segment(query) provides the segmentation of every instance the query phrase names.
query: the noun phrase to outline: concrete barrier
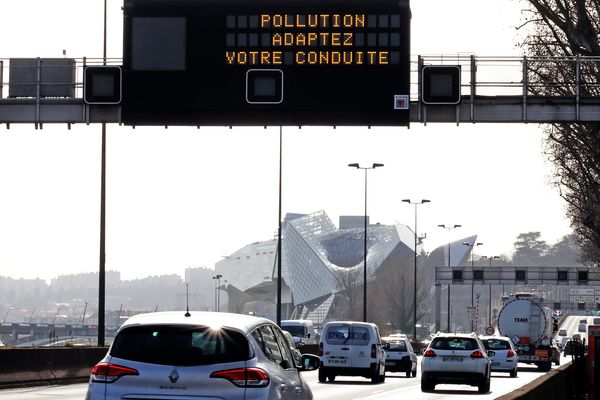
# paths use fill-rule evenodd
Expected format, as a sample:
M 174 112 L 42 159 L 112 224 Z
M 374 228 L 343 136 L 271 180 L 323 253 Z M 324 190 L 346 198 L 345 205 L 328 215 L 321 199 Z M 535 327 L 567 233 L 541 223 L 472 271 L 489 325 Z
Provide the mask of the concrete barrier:
M 497 398 L 496 400 L 563 400 L 580 398 L 579 396 L 586 392 L 585 369 L 585 358 L 581 358 L 550 371 L 531 382 L 517 389 L 512 392 Z
M 83 382 L 88 381 L 92 367 L 106 355 L 108 348 L 104 347 L 50 347 L 48 348 L 6 348 L 0 349 L 0 388 L 27 386 L 56 383 L 75 382 Z

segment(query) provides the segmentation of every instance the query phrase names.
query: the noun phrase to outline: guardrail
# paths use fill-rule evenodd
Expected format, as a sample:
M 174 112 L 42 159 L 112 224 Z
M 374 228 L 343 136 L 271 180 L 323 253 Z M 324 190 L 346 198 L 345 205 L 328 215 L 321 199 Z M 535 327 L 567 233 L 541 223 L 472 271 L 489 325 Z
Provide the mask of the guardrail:
M 64 347 L 62 348 L 0 348 L 0 388 L 31 386 L 45 384 L 54 384 L 83 382 L 88 381 L 92 367 L 106 355 L 108 347 Z

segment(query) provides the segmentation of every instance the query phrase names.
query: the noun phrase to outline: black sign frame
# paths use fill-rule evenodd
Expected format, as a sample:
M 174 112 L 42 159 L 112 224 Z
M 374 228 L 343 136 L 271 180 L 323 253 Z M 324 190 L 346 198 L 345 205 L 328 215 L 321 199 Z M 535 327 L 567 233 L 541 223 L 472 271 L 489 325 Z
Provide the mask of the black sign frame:
M 410 87 L 410 6 L 407 0 L 124 0 L 124 32 L 122 120 L 126 125 L 255 126 L 280 125 L 297 126 L 308 125 L 331 126 L 409 126 Z M 283 93 L 281 101 L 259 102 L 248 101 L 248 72 L 256 69 L 281 70 Z M 235 57 L 246 51 L 244 65 Z M 289 46 L 284 42 L 292 36 Z

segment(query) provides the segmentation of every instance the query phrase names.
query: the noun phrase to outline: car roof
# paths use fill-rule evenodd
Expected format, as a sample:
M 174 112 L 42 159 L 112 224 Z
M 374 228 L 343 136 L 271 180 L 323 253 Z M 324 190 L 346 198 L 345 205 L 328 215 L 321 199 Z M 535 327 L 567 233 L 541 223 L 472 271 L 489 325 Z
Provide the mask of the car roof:
M 477 335 L 474 333 L 460 333 L 442 332 L 438 332 L 434 337 L 434 338 L 439 337 L 452 337 L 471 338 L 477 338 Z
M 381 339 L 388 342 L 401 341 L 408 341 L 408 339 L 407 337 L 391 336 L 385 336 L 381 338 Z
M 511 339 L 509 337 L 503 336 L 495 336 L 491 335 L 489 336 L 485 335 L 487 336 L 480 336 L 480 339 L 483 340 L 491 339 L 504 340 L 510 342 L 511 342 Z
M 266 323 L 273 323 L 269 319 L 242 314 L 202 311 L 189 311 L 190 316 L 186 317 L 184 311 L 168 311 L 166 312 L 159 312 L 140 314 L 134 316 L 128 319 L 119 329 L 119 331 L 125 328 L 133 326 L 158 325 L 178 325 L 201 326 L 206 326 L 228 328 L 233 328 L 247 333 L 251 331 L 259 325 Z
M 371 326 L 376 327 L 376 324 L 367 322 L 351 321 L 328 321 L 325 325 L 325 326 L 330 325 L 334 325 L 338 324 L 340 325 L 345 324 L 359 326 Z

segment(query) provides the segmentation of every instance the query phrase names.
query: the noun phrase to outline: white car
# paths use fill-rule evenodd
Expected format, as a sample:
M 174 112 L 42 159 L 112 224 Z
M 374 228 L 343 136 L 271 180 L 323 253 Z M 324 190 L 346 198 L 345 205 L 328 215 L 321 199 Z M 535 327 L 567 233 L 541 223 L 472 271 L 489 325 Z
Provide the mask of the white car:
M 294 399 L 313 400 L 311 389 L 302 377 L 300 371 L 318 369 L 319 361 L 317 356 L 303 355 L 301 365 L 296 365 L 284 335 L 278 326 L 269 320 L 245 315 L 213 312 L 196 312 L 186 313 L 182 311 L 141 314 L 128 319 L 119 329 L 107 355 L 92 369 L 86 400 L 221 398 L 231 400 L 264 399 Z
M 491 362 L 492 371 L 509 372 L 511 377 L 517 377 L 518 371 L 518 355 L 510 338 L 502 336 L 482 336 L 480 338 L 483 343 Z
M 491 361 L 488 357 L 484 345 L 475 333 L 466 334 L 456 333 L 437 333 L 425 351 L 421 363 L 421 391 L 426 392 L 434 391 L 436 384 L 467 384 L 473 386 L 478 386 L 479 393 L 486 393 L 490 391 L 491 368 Z
M 386 354 L 385 368 L 386 372 L 405 372 L 407 377 L 416 377 L 417 369 L 417 357 L 410 342 L 406 336 L 395 336 L 382 337 L 383 347 Z
M 362 322 L 348 321 L 327 322 L 323 329 L 319 349 L 319 354 L 321 361 L 318 377 L 319 382 L 333 382 L 337 376 L 362 376 L 370 379 L 374 383 L 385 382 L 385 354 L 378 328 L 375 324 Z

